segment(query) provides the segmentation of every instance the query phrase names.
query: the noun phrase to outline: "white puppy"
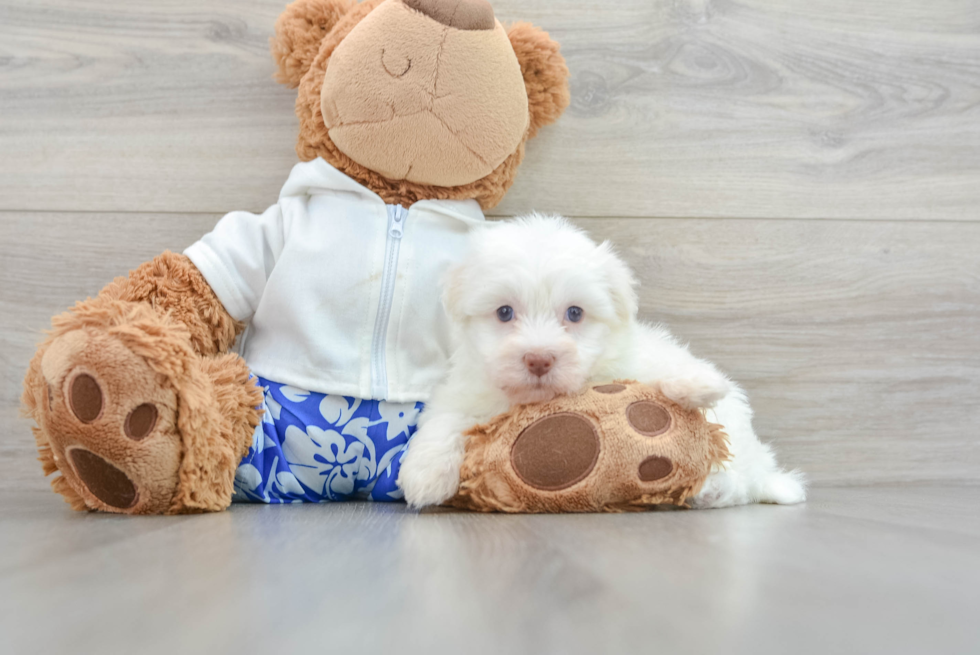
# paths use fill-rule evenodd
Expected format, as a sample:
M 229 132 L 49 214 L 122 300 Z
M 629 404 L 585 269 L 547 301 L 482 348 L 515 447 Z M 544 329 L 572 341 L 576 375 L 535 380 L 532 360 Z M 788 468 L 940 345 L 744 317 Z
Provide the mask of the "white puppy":
M 589 383 L 631 378 L 658 386 L 666 396 L 688 408 L 714 408 L 713 421 L 723 424 L 730 439 L 731 459 L 723 469 L 713 472 L 692 504 L 698 507 L 720 507 L 756 502 L 797 503 L 806 499 L 802 474 L 780 470 L 770 448 L 759 441 L 751 425 L 752 411 L 743 392 L 708 361 L 695 357 L 663 327 L 639 323 L 636 283 L 628 267 L 616 256 L 608 242 L 597 246 L 586 234 L 563 219 L 536 216 L 490 225 L 474 234 L 468 256 L 447 274 L 444 303 L 453 326 L 456 345 L 447 379 L 433 393 L 402 463 L 398 481 L 410 506 L 419 507 L 441 503 L 456 493 L 465 444 L 463 432 L 517 404 L 546 401 L 557 395 L 575 393 Z

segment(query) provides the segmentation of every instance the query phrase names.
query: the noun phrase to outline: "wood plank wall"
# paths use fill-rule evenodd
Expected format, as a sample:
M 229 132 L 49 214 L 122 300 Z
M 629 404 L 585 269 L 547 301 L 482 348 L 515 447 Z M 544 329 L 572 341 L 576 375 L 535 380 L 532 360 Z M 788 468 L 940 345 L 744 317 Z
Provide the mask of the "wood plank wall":
M 756 405 L 758 427 L 788 465 L 803 468 L 817 484 L 980 480 L 980 4 L 974 0 L 782 0 L 623 0 L 607 4 L 590 0 L 494 0 L 501 21 L 531 20 L 560 40 L 572 72 L 573 103 L 564 118 L 531 143 L 519 179 L 495 215 L 506 216 L 533 209 L 566 214 L 600 238 L 611 239 L 640 274 L 643 317 L 664 322 L 746 385 Z M 0 462 L 2 484 L 43 488 L 26 421 L 16 418 L 21 376 L 47 318 L 163 249 L 183 249 L 232 209 L 260 210 L 271 204 L 295 159 L 294 93 L 274 83 L 267 43 L 283 0 L 0 0 Z

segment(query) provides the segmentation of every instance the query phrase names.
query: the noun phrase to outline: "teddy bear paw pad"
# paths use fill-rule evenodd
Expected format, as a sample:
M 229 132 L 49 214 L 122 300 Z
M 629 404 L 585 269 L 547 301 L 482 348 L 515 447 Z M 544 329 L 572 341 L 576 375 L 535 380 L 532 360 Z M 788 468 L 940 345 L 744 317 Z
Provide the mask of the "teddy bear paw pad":
M 666 409 L 653 401 L 644 400 L 630 404 L 626 411 L 627 420 L 631 427 L 640 434 L 649 437 L 658 436 L 664 433 L 671 427 L 671 417 Z
M 659 480 L 668 476 L 673 470 L 673 464 L 668 458 L 660 456 L 650 456 L 642 461 L 637 472 L 641 481 L 648 482 Z
M 595 466 L 600 449 L 598 436 L 591 422 L 579 415 L 568 412 L 545 417 L 528 426 L 518 437 L 511 450 L 512 464 L 517 475 L 529 486 L 543 490 L 556 491 L 572 486 L 589 475 Z
M 99 385 L 91 375 L 83 373 L 75 376 L 69 388 L 69 405 L 71 410 L 82 423 L 92 423 L 101 415 L 103 406 L 103 397 Z
M 92 494 L 107 505 L 120 509 L 128 509 L 137 503 L 139 494 L 134 483 L 120 470 L 102 458 L 88 450 L 76 447 L 69 449 L 68 454 L 76 473 Z
M 137 441 L 141 440 L 150 434 L 155 426 L 158 416 L 158 412 L 154 404 L 145 403 L 138 406 L 127 415 L 124 424 L 124 432 L 127 437 Z

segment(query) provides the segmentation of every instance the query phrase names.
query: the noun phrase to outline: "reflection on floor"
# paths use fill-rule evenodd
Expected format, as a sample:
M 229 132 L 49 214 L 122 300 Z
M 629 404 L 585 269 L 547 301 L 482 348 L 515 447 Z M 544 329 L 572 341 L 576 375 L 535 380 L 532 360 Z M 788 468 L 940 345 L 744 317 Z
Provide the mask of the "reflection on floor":
M 291 507 L 237 506 L 222 514 L 184 517 L 131 518 L 73 513 L 53 493 L 7 493 L 0 514 L 0 649 L 4 652 L 112 652 L 171 653 L 206 649 L 218 652 L 323 652 L 397 650 L 401 653 L 683 652 L 712 653 L 966 652 L 980 643 L 976 614 L 980 576 L 980 487 L 815 488 L 809 504 L 793 507 L 755 506 L 717 511 L 677 511 L 620 515 L 506 516 L 435 511 L 417 516 L 400 505 L 347 504 Z

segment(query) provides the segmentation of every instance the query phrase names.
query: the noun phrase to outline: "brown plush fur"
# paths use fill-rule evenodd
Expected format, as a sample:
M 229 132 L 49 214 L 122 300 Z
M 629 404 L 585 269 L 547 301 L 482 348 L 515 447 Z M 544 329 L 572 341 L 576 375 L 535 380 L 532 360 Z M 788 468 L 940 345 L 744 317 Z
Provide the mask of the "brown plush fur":
M 324 38 L 345 14 L 358 4 L 355 0 L 306 0 L 291 3 L 286 8 L 275 23 L 275 37 L 270 40 L 271 50 L 278 67 L 275 79 L 291 88 L 297 87 L 316 55 Z
M 580 395 L 560 397 L 548 403 L 518 406 L 469 432 L 459 492 L 448 504 L 462 509 L 516 513 L 554 512 L 616 512 L 641 510 L 664 504 L 685 506 L 685 500 L 698 492 L 709 473 L 728 458 L 727 439 L 721 426 L 707 422 L 699 410 L 684 410 L 651 387 L 632 381 L 619 381 L 614 385 L 603 385 L 591 388 Z M 545 490 L 531 485 L 521 476 L 517 444 L 529 431 L 529 427 L 549 418 L 570 414 L 591 425 L 598 440 L 598 452 L 593 466 L 584 477 L 560 489 Z M 628 409 L 636 403 L 652 403 L 666 411 L 670 418 L 669 426 L 655 436 L 641 434 L 627 418 Z M 572 435 L 558 432 L 549 443 L 538 450 L 544 456 L 538 461 L 551 462 L 559 469 L 576 460 Z M 651 458 L 671 461 L 669 472 L 656 479 L 644 481 L 640 477 L 641 464 Z M 607 389 L 606 394 L 595 389 Z
M 522 68 L 528 97 L 531 118 L 527 138 L 534 138 L 540 128 L 557 121 L 570 102 L 570 94 L 567 82 L 569 72 L 564 59 L 560 53 L 559 45 L 539 29 L 526 22 L 519 22 L 510 27 L 508 35 Z
M 53 318 L 52 329 L 29 365 L 22 398 L 25 413 L 38 424 L 34 430 L 45 475 L 61 469 L 62 476 L 52 479 L 52 487 L 76 509 L 87 508 L 130 513 L 175 513 L 221 510 L 230 504 L 235 467 L 248 448 L 254 426 L 258 424 L 261 396 L 254 384 L 248 384 L 248 368 L 236 354 L 213 355 L 218 347 L 227 348 L 237 328 L 192 264 L 185 257 L 167 253 L 133 271 L 129 278 L 117 278 L 96 297 L 79 303 L 71 310 Z M 124 511 L 106 504 L 88 490 L 67 462 L 66 450 L 78 446 L 108 460 L 135 484 L 140 501 Z M 90 425 L 81 423 L 66 400 L 70 378 L 81 371 L 97 380 L 104 399 L 104 409 Z M 123 423 L 128 412 L 142 403 L 152 403 L 159 416 L 152 434 L 137 442 L 123 435 Z
M 363 18 L 384 0 L 365 0 L 343 16 L 322 40 L 319 51 L 299 83 L 296 110 L 300 125 L 297 153 L 302 160 L 307 161 L 320 157 L 376 193 L 386 202 L 406 206 L 425 199 L 476 199 L 485 210 L 497 205 L 512 185 L 518 168 L 524 156 L 524 144 L 543 126 L 555 121 L 568 105 L 569 95 L 567 83 L 568 71 L 557 45 L 546 33 L 525 23 L 516 24 L 508 33 L 521 67 L 528 93 L 530 118 L 527 134 L 516 150 L 488 175 L 474 182 L 454 187 L 442 187 L 389 179 L 359 164 L 343 153 L 330 139 L 320 107 L 323 78 L 332 52 Z M 278 29 L 274 48 L 278 60 L 288 62 L 288 67 L 280 63 L 279 79 L 291 80 L 294 72 L 302 67 L 283 55 L 293 43 L 306 43 L 307 37 L 296 33 L 304 29 L 302 22 L 284 22 Z M 314 0 L 297 0 L 291 7 L 308 4 Z
M 154 259 L 141 265 L 127 276 L 117 278 L 103 289 L 100 295 L 130 302 L 148 302 L 155 309 L 170 316 L 172 321 L 185 327 L 196 352 L 203 355 L 213 355 L 228 350 L 244 327 L 243 323 L 233 320 L 199 271 L 185 255 L 166 251 Z
M 182 462 L 179 470 L 180 481 L 168 511 L 172 514 L 225 509 L 230 505 L 236 468 L 250 446 L 252 433 L 259 420 L 259 412 L 255 409 L 261 402 L 261 392 L 257 386 L 248 383 L 248 367 L 238 355 L 228 354 L 199 360 L 200 368 L 183 380 L 179 389 L 181 403 L 178 424 L 183 440 Z
M 221 510 L 230 504 L 236 465 L 247 450 L 259 416 L 260 391 L 248 381 L 248 371 L 242 359 L 227 353 L 244 326 L 229 315 L 199 271 L 186 256 L 166 252 L 106 286 L 99 295 L 52 319 L 52 328 L 31 362 L 24 380 L 23 412 L 38 424 L 33 429 L 45 475 L 60 472 L 50 484 L 74 508 L 130 513 L 178 513 Z M 555 43 L 543 32 L 523 23 L 514 26 L 507 35 L 520 66 L 528 101 L 528 127 L 517 148 L 488 175 L 468 185 L 445 187 L 390 180 L 349 159 L 330 141 L 319 106 L 324 73 L 335 48 L 381 0 L 297 0 L 280 15 L 271 45 L 279 82 L 298 89 L 296 111 L 301 123 L 297 151 L 303 161 L 321 157 L 390 202 L 407 206 L 424 199 L 477 199 L 485 209 L 496 205 L 511 185 L 524 154 L 524 143 L 542 126 L 555 120 L 568 104 L 567 69 Z M 78 412 L 75 383 L 84 378 L 95 390 L 97 417 Z M 149 432 L 134 438 L 127 426 L 136 409 L 152 405 L 155 419 Z M 117 486 L 107 492 L 106 480 Z

